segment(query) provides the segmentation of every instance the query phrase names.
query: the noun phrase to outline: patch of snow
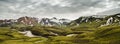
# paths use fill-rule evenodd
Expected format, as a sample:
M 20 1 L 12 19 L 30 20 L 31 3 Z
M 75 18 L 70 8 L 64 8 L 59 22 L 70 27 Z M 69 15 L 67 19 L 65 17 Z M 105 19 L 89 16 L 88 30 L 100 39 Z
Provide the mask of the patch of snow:
M 48 18 L 44 18 L 40 21 L 38 21 L 42 24 L 41 25 L 51 26 L 54 26 L 59 25 L 60 26 L 65 24 L 71 22 L 70 20 L 66 19 L 58 19 L 54 17 L 50 19 Z
M 113 22 L 113 17 L 111 17 L 107 20 L 106 24 L 101 25 L 100 27 L 106 26 L 112 24 Z
M 106 23 L 106 25 L 109 25 L 113 23 L 113 17 L 112 17 L 108 19 Z
M 65 19 L 64 20 L 60 20 L 58 21 L 62 23 L 65 22 L 71 22 L 71 20 Z
M 100 20 L 98 19 L 96 19 L 96 22 L 100 22 Z
M 67 37 L 71 37 L 76 35 L 78 34 L 71 34 L 67 35 Z
M 25 37 L 26 36 L 31 37 L 35 37 L 35 35 L 33 35 L 31 31 L 26 31 Z
M 115 18 L 115 22 L 118 22 L 120 20 L 116 19 Z
M 82 21 L 86 20 L 86 18 L 82 18 L 80 22 L 84 22 Z
M 86 22 L 88 22 L 89 21 L 87 17 Z
M 22 32 L 18 32 L 24 34 L 26 36 L 31 37 L 35 37 L 37 36 L 33 35 L 31 31 L 26 31 Z

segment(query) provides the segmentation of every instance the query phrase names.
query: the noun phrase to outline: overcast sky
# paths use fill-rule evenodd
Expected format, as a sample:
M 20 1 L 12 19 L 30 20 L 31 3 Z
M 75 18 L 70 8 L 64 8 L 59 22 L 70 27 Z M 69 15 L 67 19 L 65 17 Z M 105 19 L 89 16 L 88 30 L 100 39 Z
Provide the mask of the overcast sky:
M 96 15 L 106 15 L 118 13 L 120 12 L 120 0 L 0 0 L 0 19 L 9 19 L 18 18 L 22 16 L 29 16 L 41 18 L 46 17 L 52 17 L 63 18 L 72 19 L 76 19 L 81 16 Z

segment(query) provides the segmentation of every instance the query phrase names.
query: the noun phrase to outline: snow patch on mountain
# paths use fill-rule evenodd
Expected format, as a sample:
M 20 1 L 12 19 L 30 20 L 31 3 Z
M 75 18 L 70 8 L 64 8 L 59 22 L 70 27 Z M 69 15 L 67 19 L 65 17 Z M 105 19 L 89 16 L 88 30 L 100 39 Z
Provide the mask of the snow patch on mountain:
M 113 23 L 113 17 L 111 17 L 107 20 L 106 25 L 109 25 Z
M 68 25 L 66 24 L 71 22 L 71 20 L 65 19 L 58 19 L 54 17 L 50 19 L 48 18 L 42 18 L 40 22 L 41 25 L 52 26 L 59 26 L 66 25 Z

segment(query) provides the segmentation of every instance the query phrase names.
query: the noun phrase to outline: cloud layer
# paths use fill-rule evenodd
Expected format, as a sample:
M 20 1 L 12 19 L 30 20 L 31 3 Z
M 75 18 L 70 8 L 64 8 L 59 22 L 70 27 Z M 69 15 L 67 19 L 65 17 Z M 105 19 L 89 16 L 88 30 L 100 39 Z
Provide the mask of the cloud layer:
M 55 17 L 62 18 L 75 19 L 81 16 L 92 15 L 97 15 L 98 13 L 100 14 L 104 14 L 102 15 L 107 14 L 112 14 L 120 12 L 120 1 L 118 0 L 0 0 L 0 19 L 11 18 L 17 18 L 23 16 L 30 16 L 42 18 L 43 17 Z

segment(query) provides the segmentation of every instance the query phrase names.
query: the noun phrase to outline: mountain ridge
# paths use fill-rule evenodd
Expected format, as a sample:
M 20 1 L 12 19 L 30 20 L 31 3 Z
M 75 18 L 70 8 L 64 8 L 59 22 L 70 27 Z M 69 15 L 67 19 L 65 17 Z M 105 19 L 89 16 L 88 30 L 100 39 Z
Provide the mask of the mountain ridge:
M 106 16 L 108 15 L 98 15 L 86 16 L 82 16 L 77 19 L 74 20 L 64 19 L 65 18 L 59 19 L 55 17 L 51 18 L 44 18 L 38 19 L 40 18 L 32 17 L 24 16 L 17 19 L 1 20 L 0 19 L 1 24 L 0 22 L 1 25 L 6 24 L 20 23 L 31 26 L 33 26 L 37 24 L 45 26 L 63 26 L 76 25 L 80 25 L 82 23 L 90 23 L 94 21 L 96 22 L 100 22 L 105 21 L 105 23 L 100 25 L 108 25 L 114 23 L 120 23 L 120 13 L 112 15 Z

